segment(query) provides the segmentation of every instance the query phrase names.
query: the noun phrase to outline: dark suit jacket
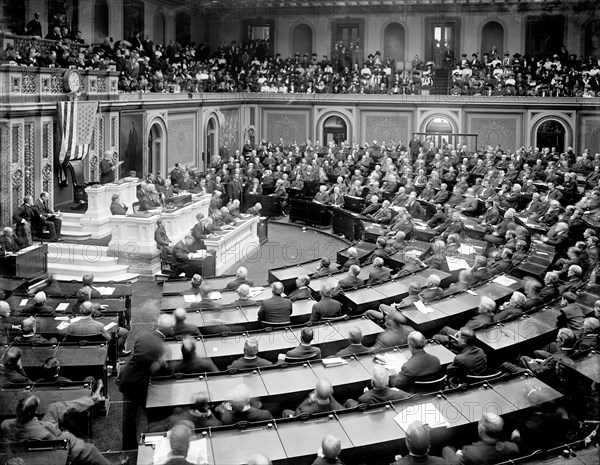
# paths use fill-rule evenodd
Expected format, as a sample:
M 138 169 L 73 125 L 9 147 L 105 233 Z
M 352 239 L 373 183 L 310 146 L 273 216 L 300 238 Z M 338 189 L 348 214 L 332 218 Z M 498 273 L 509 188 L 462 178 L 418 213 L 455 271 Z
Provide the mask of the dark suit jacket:
M 441 367 L 440 360 L 435 356 L 428 353 L 423 350 L 417 350 L 405 364 L 403 365 L 399 374 L 394 376 L 390 377 L 390 385 L 401 389 L 405 389 L 412 386 L 415 381 L 427 381 L 435 379 L 441 374 Z
M 291 350 L 286 353 L 286 357 L 296 358 L 303 359 L 310 359 L 312 360 L 321 359 L 321 348 L 315 347 L 308 345 L 300 345 L 295 348 Z M 316 354 L 315 357 L 311 355 Z
M 344 407 L 332 396 L 330 398 L 328 404 L 320 404 L 312 399 L 312 392 L 297 408 L 294 415 L 300 415 L 303 413 L 313 414 L 312 413 L 326 412 L 334 410 L 340 410 Z
M 181 360 L 173 364 L 173 373 L 196 373 L 215 372 L 219 371 L 216 366 L 210 358 L 203 358 L 197 357 L 191 360 L 187 361 Z
M 248 359 L 241 357 L 230 364 L 227 368 L 230 369 L 234 368 L 236 369 L 240 369 L 259 368 L 271 366 L 273 365 L 273 363 L 265 359 L 258 357 L 252 359 Z
M 358 403 L 373 404 L 381 402 L 393 401 L 409 397 L 409 394 L 401 390 L 393 390 L 387 386 L 382 389 L 371 389 L 359 397 L 358 399 Z
M 342 306 L 340 302 L 331 298 L 327 297 L 323 297 L 321 300 L 313 305 L 311 315 L 309 321 L 314 322 L 319 321 L 324 318 L 334 318 L 342 315 Z
M 381 333 L 377 336 L 376 341 L 372 349 L 374 351 L 379 349 L 392 347 L 406 345 L 408 332 L 403 328 L 401 329 L 388 329 Z
M 294 290 L 287 298 L 292 301 L 303 300 L 310 298 L 312 294 L 311 290 L 307 287 L 305 287 Z
M 291 300 L 275 295 L 274 296 L 263 301 L 258 313 L 258 320 L 273 323 L 282 323 L 289 322 L 292 311 L 292 304 Z
M 489 269 L 491 274 L 494 275 L 505 273 L 509 273 L 511 271 L 512 267 L 512 261 L 510 260 L 500 260 L 492 265 Z
M 182 263 L 186 263 L 189 261 L 189 257 L 188 257 L 191 252 L 189 248 L 185 242 L 185 240 L 181 240 L 175 244 L 173 251 L 173 255 L 176 261 Z
M 249 409 L 243 412 L 238 412 L 222 409 L 221 412 L 221 419 L 224 425 L 233 424 L 243 421 L 253 422 L 273 419 L 272 415 L 269 411 L 257 409 L 256 407 L 250 407 Z
M 447 376 L 456 378 L 461 381 L 465 379 L 467 375 L 473 375 L 477 376 L 484 375 L 487 370 L 487 359 L 483 350 L 473 345 L 469 345 L 463 349 L 460 353 L 456 355 L 454 361 L 447 367 Z
M 444 459 L 440 457 L 432 456 L 427 455 L 423 457 L 417 457 L 408 455 L 392 463 L 392 465 L 410 465 L 414 464 L 427 465 L 447 465 L 447 463 Z
M 177 321 L 173 327 L 173 336 L 177 336 L 188 335 L 196 336 L 200 334 L 198 327 L 192 324 L 186 323 L 185 321 L 181 322 Z
M 168 460 L 164 465 L 193 465 L 193 464 L 187 461 L 186 458 L 179 457 L 175 457 Z
M 462 447 L 462 456 L 456 454 L 451 452 L 447 453 L 448 449 L 444 449 L 444 458 L 447 464 L 452 465 L 464 464 L 465 465 L 489 465 L 500 462 L 505 461 L 518 455 L 519 450 L 516 444 L 510 441 L 496 441 L 494 440 L 486 441 L 481 440 L 469 445 Z
M 55 312 L 54 308 L 44 304 L 40 305 L 36 303 L 26 306 L 24 309 L 19 311 L 19 314 L 26 315 L 41 315 L 54 316 Z
M 10 237 L 8 236 L 4 235 L 0 236 L 0 250 L 4 250 L 6 252 L 17 252 L 20 248 L 15 236 Z
M 387 281 L 391 279 L 391 274 L 389 270 L 381 268 L 372 270 L 367 281 L 367 284 L 374 284 L 381 283 Z
M 111 214 L 116 215 L 126 215 L 127 213 L 126 209 L 125 209 L 121 203 L 117 202 L 112 202 L 110 206 L 110 208 Z
M 342 349 L 335 354 L 336 357 L 350 356 L 351 355 L 364 353 L 372 351 L 371 350 L 371 349 L 364 346 L 365 345 L 359 344 L 351 344 L 346 347 L 347 348 Z
M 239 286 L 243 284 L 247 284 L 248 286 L 253 287 L 254 285 L 253 281 L 244 278 L 244 279 L 237 278 L 227 284 L 225 288 L 225 289 L 230 290 L 236 290 Z

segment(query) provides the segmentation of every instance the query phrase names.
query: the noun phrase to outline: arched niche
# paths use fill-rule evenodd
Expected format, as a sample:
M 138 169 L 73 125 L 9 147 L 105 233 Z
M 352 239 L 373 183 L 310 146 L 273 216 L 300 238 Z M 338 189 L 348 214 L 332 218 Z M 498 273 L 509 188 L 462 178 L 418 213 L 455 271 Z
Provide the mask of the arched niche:
M 387 25 L 384 30 L 383 50 L 384 56 L 388 56 L 397 63 L 401 63 L 405 61 L 405 29 L 400 23 L 394 22 Z
M 144 175 L 148 173 L 152 173 L 156 175 L 160 171 L 162 175 L 166 176 L 167 164 L 167 129 L 163 119 L 158 117 L 151 120 L 148 126 L 146 150 L 146 155 L 144 159 Z
M 313 49 L 313 33 L 311 28 L 306 24 L 299 24 L 293 29 L 292 36 L 292 46 L 291 55 L 298 53 L 302 56 L 305 54 L 311 56 Z
M 93 7 L 93 43 L 102 43 L 105 38 L 109 36 L 109 8 L 106 0 L 95 0 Z
M 481 57 L 485 53 L 490 52 L 494 46 L 502 58 L 504 46 L 504 27 L 498 21 L 489 21 L 481 28 Z
M 191 19 L 190 15 L 186 12 L 181 11 L 176 14 L 175 21 L 176 36 L 176 40 L 179 44 L 186 45 L 191 42 Z
M 551 148 L 555 147 L 559 152 L 563 152 L 567 145 L 568 129 L 565 123 L 557 118 L 549 117 L 541 120 L 535 126 L 533 136 L 535 142 L 535 146 L 541 149 L 544 148 Z
M 165 16 L 161 11 L 157 11 L 154 17 L 153 24 L 153 34 L 152 39 L 155 44 L 165 44 L 166 36 L 166 31 L 165 33 L 166 25 Z
M 219 124 L 217 116 L 215 114 L 211 114 L 208 119 L 206 124 L 205 133 L 204 147 L 205 153 L 205 158 L 204 156 L 206 166 L 208 166 L 214 156 L 219 154 Z

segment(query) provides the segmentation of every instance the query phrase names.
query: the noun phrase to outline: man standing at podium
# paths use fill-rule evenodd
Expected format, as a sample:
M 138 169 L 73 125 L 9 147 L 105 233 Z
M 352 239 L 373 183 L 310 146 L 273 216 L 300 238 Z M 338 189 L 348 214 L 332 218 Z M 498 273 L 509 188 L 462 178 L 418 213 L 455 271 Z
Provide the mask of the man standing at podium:
M 55 213 L 49 204 L 50 197 L 48 192 L 42 192 L 35 204 L 35 207 L 45 221 L 45 225 L 48 229 L 50 234 L 50 241 L 62 241 L 61 235 L 62 221 L 60 213 Z
M 121 163 L 116 164 L 112 162 L 113 156 L 113 151 L 108 150 L 104 152 L 104 158 L 100 162 L 99 166 L 101 175 L 100 178 L 100 183 L 102 184 L 113 183 L 115 180 L 115 172 L 118 167 Z

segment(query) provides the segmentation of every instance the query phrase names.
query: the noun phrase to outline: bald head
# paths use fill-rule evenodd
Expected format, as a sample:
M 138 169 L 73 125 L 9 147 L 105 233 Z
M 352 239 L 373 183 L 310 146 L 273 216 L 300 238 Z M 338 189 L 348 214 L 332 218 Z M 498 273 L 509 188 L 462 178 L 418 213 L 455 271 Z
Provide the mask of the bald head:
M 0 301 L 0 318 L 8 318 L 10 315 L 11 311 L 10 306 L 7 302 L 3 301 Z
M 361 331 L 358 327 L 354 326 L 350 328 L 349 333 L 349 338 L 348 338 L 351 344 L 361 344 L 363 340 L 363 335 Z
M 178 309 L 177 307 L 173 313 L 173 315 L 175 322 L 180 322 L 178 323 L 184 322 L 187 316 L 187 311 L 183 308 L 179 307 Z
M 326 379 L 320 379 L 316 385 L 315 391 L 316 395 L 319 400 L 329 400 L 329 399 L 333 393 L 333 389 L 332 385 L 330 381 Z
M 173 455 L 180 456 L 187 456 L 191 434 L 190 428 L 184 424 L 178 423 L 170 430 L 168 435 L 171 448 Z
M 42 304 L 45 303 L 46 299 L 46 295 L 45 292 L 41 291 L 37 293 L 36 293 L 34 297 L 34 302 L 38 304 Z
M 250 291 L 250 287 L 246 284 L 241 284 L 237 289 L 238 296 L 242 299 L 246 299 L 249 297 Z
M 389 382 L 389 372 L 384 366 L 380 365 L 375 365 L 372 371 L 372 375 L 371 382 L 373 389 L 382 389 L 388 386 Z
M 407 340 L 409 347 L 410 351 L 416 350 L 420 350 L 424 348 L 427 342 L 423 334 L 417 331 L 412 331 L 408 336 Z
M 157 330 L 161 332 L 162 334 L 167 335 L 170 333 L 174 324 L 174 319 L 172 315 L 165 314 L 161 314 L 158 319 L 157 326 Z
M 407 427 L 405 432 L 406 434 L 406 444 L 410 453 L 416 456 L 423 456 L 428 453 L 430 446 L 430 436 L 429 431 L 421 421 L 412 421 Z
M 341 452 L 341 441 L 338 437 L 328 434 L 322 440 L 321 447 L 324 457 L 330 460 L 334 460 L 338 457 Z
M 280 282 L 275 282 L 271 284 L 272 292 L 275 295 L 280 295 L 283 293 L 284 289 L 284 287 L 282 283 Z
M 27 335 L 34 334 L 36 329 L 36 320 L 33 318 L 26 318 L 26 319 L 22 321 L 21 326 L 22 331 L 24 335 Z
M 502 418 L 498 415 L 494 413 L 485 413 L 479 421 L 478 426 L 478 430 L 480 438 L 484 439 L 485 437 L 494 439 L 498 439 L 502 432 L 504 426 L 504 422 Z
M 249 458 L 247 462 L 247 465 L 271 465 L 272 463 L 270 459 L 261 453 L 256 453 Z

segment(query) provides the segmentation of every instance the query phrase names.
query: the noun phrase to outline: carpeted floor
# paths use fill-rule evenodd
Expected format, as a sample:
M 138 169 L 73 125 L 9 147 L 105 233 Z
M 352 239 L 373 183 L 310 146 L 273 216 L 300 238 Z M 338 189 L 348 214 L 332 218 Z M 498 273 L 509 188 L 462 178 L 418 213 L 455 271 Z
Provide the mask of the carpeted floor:
M 242 265 L 248 268 L 250 278 L 258 285 L 267 283 L 269 269 L 276 268 L 325 257 L 335 260 L 336 252 L 347 247 L 348 242 L 329 234 L 330 230 L 320 231 L 288 223 L 286 217 L 269 223 L 269 240 L 250 256 L 242 257 L 238 263 L 224 274 L 234 274 L 237 267 Z M 110 460 L 117 460 L 121 452 L 121 430 L 123 405 L 121 395 L 115 383 L 115 377 L 109 377 L 108 392 L 110 399 L 110 408 L 107 416 L 94 418 L 93 441 L 101 451 L 105 453 Z M 159 313 L 159 303 L 162 288 L 157 282 L 141 281 L 132 285 L 132 325 L 127 347 L 132 348 L 136 338 L 140 331 L 151 329 Z M 131 457 L 131 463 L 135 463 L 136 451 L 126 451 L 125 454 Z

